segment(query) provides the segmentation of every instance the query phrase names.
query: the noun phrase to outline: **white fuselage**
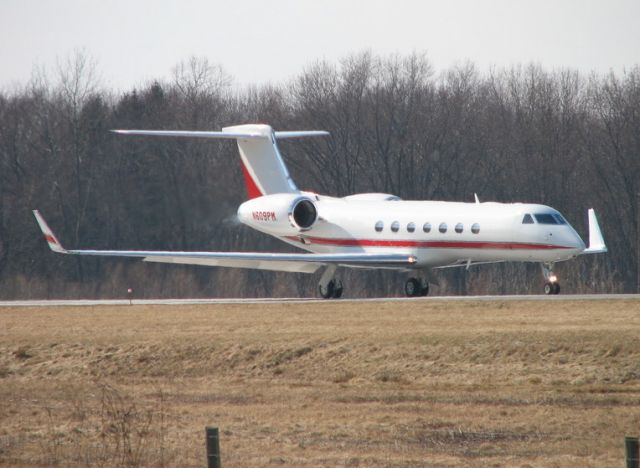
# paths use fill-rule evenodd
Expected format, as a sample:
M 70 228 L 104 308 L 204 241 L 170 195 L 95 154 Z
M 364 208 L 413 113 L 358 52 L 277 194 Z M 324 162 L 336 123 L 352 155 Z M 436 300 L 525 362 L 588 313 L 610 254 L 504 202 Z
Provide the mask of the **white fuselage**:
M 416 257 L 415 268 L 431 268 L 467 263 L 511 261 L 554 262 L 571 259 L 583 252 L 585 245 L 580 237 L 556 210 L 547 206 L 534 204 L 470 203 L 435 201 L 405 201 L 381 195 L 334 198 L 304 193 L 312 200 L 317 210 L 317 219 L 308 229 L 300 229 L 280 212 L 273 209 L 274 202 L 280 195 L 260 197 L 244 203 L 238 210 L 238 219 L 251 227 L 314 253 L 403 253 Z M 524 223 L 526 214 L 531 216 Z

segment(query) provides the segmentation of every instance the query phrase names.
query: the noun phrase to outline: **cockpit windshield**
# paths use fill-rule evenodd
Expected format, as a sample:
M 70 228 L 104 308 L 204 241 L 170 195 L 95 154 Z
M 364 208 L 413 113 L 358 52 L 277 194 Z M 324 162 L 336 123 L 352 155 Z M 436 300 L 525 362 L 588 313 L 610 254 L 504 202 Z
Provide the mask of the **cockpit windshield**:
M 563 225 L 567 224 L 566 220 L 560 215 L 555 213 L 539 213 L 534 215 L 535 219 L 539 224 L 554 225 Z
M 558 222 L 558 224 L 565 225 L 567 224 L 566 220 L 559 214 L 554 214 L 553 216 L 555 217 Z

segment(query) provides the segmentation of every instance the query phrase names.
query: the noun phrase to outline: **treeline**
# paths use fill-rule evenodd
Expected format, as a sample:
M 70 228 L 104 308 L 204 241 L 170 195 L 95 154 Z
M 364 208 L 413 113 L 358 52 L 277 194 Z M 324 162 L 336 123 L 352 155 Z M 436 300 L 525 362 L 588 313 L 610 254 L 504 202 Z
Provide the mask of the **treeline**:
M 159 81 L 118 94 L 98 85 L 94 67 L 86 57 L 78 54 L 60 68 L 51 83 L 41 73 L 24 86 L 0 92 L 0 298 L 123 297 L 130 286 L 137 297 L 261 296 L 314 296 L 317 276 L 211 268 L 145 264 L 137 260 L 86 258 L 57 255 L 49 252 L 30 211 L 38 207 L 66 246 L 77 248 L 213 250 L 288 250 L 287 246 L 236 223 L 235 210 L 246 196 L 235 143 L 122 137 L 108 131 L 117 128 L 218 130 L 229 125 L 264 121 L 281 130 L 324 129 L 332 136 L 280 144 L 295 182 L 302 188 L 337 196 L 361 192 L 389 192 L 406 199 L 473 201 L 474 192 L 484 201 L 543 203 L 558 208 L 587 240 L 587 208 L 596 208 L 610 252 L 556 265 L 565 292 L 635 292 L 638 285 L 638 217 L 640 194 L 640 66 L 620 74 L 586 75 L 570 70 L 547 70 L 535 64 L 480 73 L 471 62 L 437 73 L 423 54 L 383 57 L 361 52 L 336 63 L 316 62 L 286 84 L 237 89 L 221 67 L 195 57 L 176 66 L 171 80 Z M 438 272 L 441 282 L 434 294 L 540 293 L 542 281 L 539 265 L 504 264 Z M 397 273 L 344 271 L 345 293 L 350 296 L 399 295 L 405 276 Z

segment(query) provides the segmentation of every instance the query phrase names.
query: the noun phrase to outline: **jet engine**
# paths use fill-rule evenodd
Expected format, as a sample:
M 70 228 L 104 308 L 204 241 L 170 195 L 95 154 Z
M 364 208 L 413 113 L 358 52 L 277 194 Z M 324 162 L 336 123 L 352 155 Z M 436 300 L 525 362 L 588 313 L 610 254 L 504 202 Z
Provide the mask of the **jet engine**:
M 317 220 L 318 214 L 315 203 L 310 199 L 306 197 L 301 197 L 293 202 L 289 215 L 289 219 L 292 225 L 302 231 L 310 229 Z
M 249 200 L 241 205 L 238 210 L 238 219 L 245 224 L 262 231 L 279 235 L 294 235 L 300 232 L 310 230 L 318 219 L 318 209 L 315 200 L 310 196 L 297 193 L 283 193 L 263 196 Z

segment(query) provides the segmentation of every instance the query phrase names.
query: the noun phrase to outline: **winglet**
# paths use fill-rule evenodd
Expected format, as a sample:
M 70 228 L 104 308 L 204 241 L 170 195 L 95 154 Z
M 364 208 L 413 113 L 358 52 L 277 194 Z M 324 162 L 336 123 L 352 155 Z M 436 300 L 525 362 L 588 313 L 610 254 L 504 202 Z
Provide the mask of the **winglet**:
M 605 244 L 597 219 L 594 209 L 589 209 L 588 212 L 589 236 L 589 247 L 583 251 L 584 254 L 603 253 L 607 252 L 608 250 Z
M 66 254 L 68 252 L 61 244 L 53 233 L 51 229 L 46 222 L 38 210 L 33 210 L 33 213 L 44 236 L 51 250 L 58 253 L 62 253 Z

